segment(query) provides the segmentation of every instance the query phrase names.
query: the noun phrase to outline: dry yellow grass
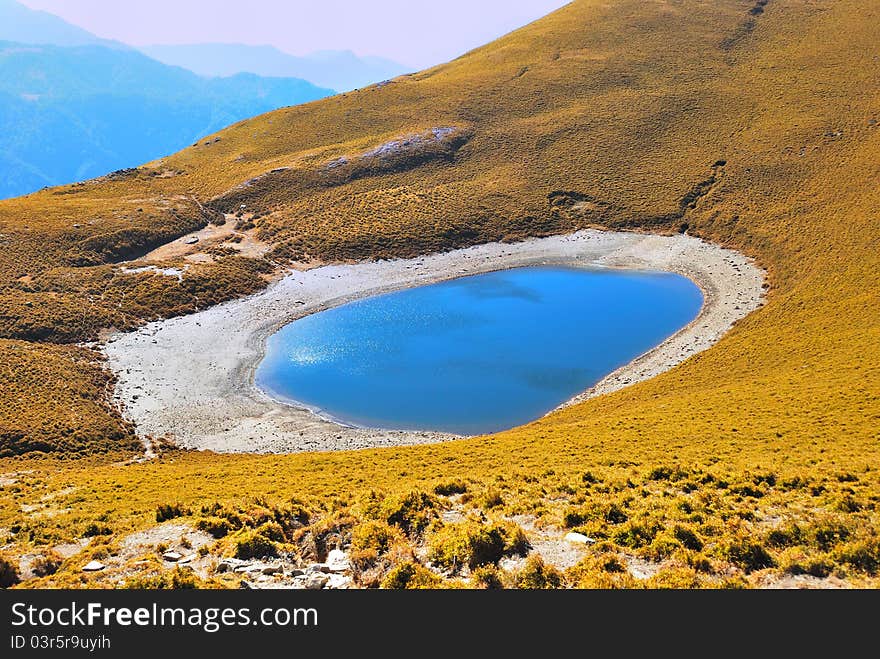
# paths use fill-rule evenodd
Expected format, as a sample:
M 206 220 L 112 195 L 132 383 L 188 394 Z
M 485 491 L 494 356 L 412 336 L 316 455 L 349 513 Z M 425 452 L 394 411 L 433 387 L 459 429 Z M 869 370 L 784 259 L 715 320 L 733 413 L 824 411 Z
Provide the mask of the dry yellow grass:
M 317 517 L 352 506 L 364 491 L 429 489 L 441 479 L 470 478 L 476 496 L 490 485 L 501 490 L 503 516 L 528 512 L 547 524 L 561 524 L 570 508 L 618 505 L 628 512 L 624 523 L 584 514 L 589 532 L 609 537 L 609 552 L 642 552 L 657 560 L 659 530 L 645 546 L 634 547 L 620 528 L 641 517 L 674 533 L 675 524 L 693 525 L 705 549 L 682 549 L 657 585 L 711 585 L 743 569 L 730 545 L 748 537 L 765 546 L 773 563 L 743 577 L 754 584 L 803 569 L 861 584 L 877 583 L 880 486 L 880 52 L 876 47 L 880 8 L 857 0 L 582 1 L 446 65 L 375 87 L 242 122 L 200 145 L 126 175 L 0 203 L 0 328 L 2 364 L 0 448 L 12 455 L 43 441 L 60 448 L 66 433 L 81 433 L 75 448 L 106 450 L 109 439 L 128 449 L 132 436 L 109 408 L 105 381 L 80 354 L 47 343 L 93 338 L 99 328 L 184 312 L 258 287 L 267 264 L 232 256 L 184 278 L 122 275 L 112 263 L 246 206 L 260 237 L 274 246 L 270 261 L 401 255 L 596 225 L 692 233 L 744 251 L 768 269 L 772 286 L 766 306 L 743 321 L 715 347 L 658 378 L 497 436 L 445 445 L 344 454 L 267 457 L 171 453 L 149 464 L 121 466 L 97 455 L 76 463 L 30 457 L 2 460 L 0 471 L 35 470 L 5 492 L 1 519 L 15 550 L 76 535 L 88 521 L 103 519 L 118 533 L 149 524 L 157 505 L 178 500 L 191 507 L 261 495 L 281 501 L 294 496 L 309 501 Z M 384 143 L 438 127 L 456 127 L 463 138 L 453 146 L 405 149 L 391 161 L 363 156 Z M 595 560 L 569 579 L 579 585 L 633 585 Z M 69 485 L 79 488 L 53 516 L 36 516 L 20 508 Z M 840 541 L 817 544 L 815 529 L 827 522 L 848 528 Z M 768 533 L 789 522 L 805 528 L 799 539 L 774 544 Z M 693 581 L 695 555 L 709 553 L 711 579 Z M 679 480 L 651 479 L 657 467 L 682 468 Z M 581 475 L 589 470 L 600 482 L 585 491 Z M 350 162 L 341 169 L 326 166 L 343 156 Z

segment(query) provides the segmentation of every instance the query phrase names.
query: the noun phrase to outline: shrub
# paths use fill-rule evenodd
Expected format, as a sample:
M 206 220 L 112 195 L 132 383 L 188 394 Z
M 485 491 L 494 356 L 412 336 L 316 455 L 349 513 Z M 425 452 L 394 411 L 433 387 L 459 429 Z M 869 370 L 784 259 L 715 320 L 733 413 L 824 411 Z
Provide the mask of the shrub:
M 727 543 L 721 550 L 721 555 L 731 563 L 742 569 L 747 573 L 775 566 L 774 560 L 761 544 L 749 539 L 738 539 Z
M 472 573 L 471 578 L 471 583 L 474 588 L 481 589 L 503 589 L 503 583 L 498 568 L 493 565 L 487 565 L 476 568 Z
M 151 575 L 137 575 L 130 578 L 125 582 L 123 588 L 131 590 L 187 590 L 199 588 L 203 582 L 191 571 L 183 570 L 178 567 L 172 571 Z
M 531 548 L 531 544 L 522 528 L 514 522 L 506 521 L 495 526 L 501 532 L 504 542 L 503 554 L 507 555 L 516 555 L 525 556 Z
M 772 530 L 767 534 L 766 542 L 772 547 L 779 548 L 785 548 L 795 546 L 803 543 L 805 539 L 803 529 L 796 524 L 792 523 L 783 527 L 779 527 Z
M 0 555 L 0 588 L 5 589 L 9 588 L 19 583 L 20 579 L 17 563 L 13 560 L 6 556 Z
M 850 543 L 839 549 L 835 555 L 838 561 L 847 564 L 860 571 L 873 576 L 880 570 L 880 539 L 876 538 L 872 538 L 867 540 Z
M 495 564 L 503 556 L 505 548 L 505 538 L 499 528 L 485 526 L 472 522 L 463 522 L 443 526 L 430 537 L 429 544 L 429 559 L 437 565 L 455 571 L 459 570 L 462 566 L 467 566 L 471 569 L 487 564 Z
M 850 532 L 848 528 L 838 523 L 827 521 L 829 522 L 820 522 L 813 526 L 812 533 L 815 543 L 821 550 L 828 551 L 835 547 L 836 545 L 845 541 L 850 537 Z
M 225 519 L 218 517 L 207 517 L 199 520 L 196 526 L 199 530 L 207 533 L 216 539 L 220 539 L 226 536 L 231 530 L 229 522 Z
M 411 562 L 407 562 L 399 565 L 392 569 L 386 576 L 380 585 L 384 589 L 394 589 L 398 590 L 407 589 L 431 589 L 438 588 L 441 583 L 440 578 L 429 570 L 418 564 Z
M 503 498 L 498 490 L 494 488 L 489 488 L 479 500 L 479 506 L 485 510 L 490 510 L 504 505 L 504 501 Z
M 448 482 L 439 484 L 435 486 L 434 491 L 435 494 L 443 496 L 448 496 L 465 493 L 467 490 L 466 484 L 460 480 L 454 480 Z
M 690 568 L 671 568 L 662 570 L 645 582 L 646 587 L 654 589 L 675 589 L 680 590 L 701 588 L 705 586 L 703 579 L 698 575 L 696 571 Z
M 83 537 L 92 537 L 112 535 L 113 531 L 108 526 L 92 522 L 86 528 L 83 533 Z
M 606 521 L 611 524 L 622 524 L 628 520 L 628 515 L 618 504 L 614 503 L 609 506 L 605 512 L 604 517 Z
M 685 548 L 692 551 L 701 551 L 703 547 L 703 542 L 695 532 L 689 528 L 677 524 L 673 529 L 673 535 L 678 542 Z
M 63 558 L 55 551 L 49 550 L 35 558 L 31 564 L 31 571 L 35 576 L 40 577 L 49 576 L 56 573 L 63 562 Z
M 235 548 L 235 557 L 243 560 L 268 557 L 273 557 L 277 555 L 277 547 L 271 540 L 255 531 L 246 532 L 236 541 Z
M 567 571 L 567 580 L 578 588 L 589 589 L 623 589 L 642 588 L 643 584 L 637 580 L 629 573 L 625 564 L 614 553 L 604 553 L 596 555 L 588 555 L 576 565 Z
M 189 513 L 181 504 L 178 503 L 174 504 L 161 504 L 157 506 L 156 517 L 156 521 L 159 523 L 182 516 L 189 514 Z
M 650 545 L 659 531 L 660 527 L 657 523 L 643 521 L 639 522 L 631 522 L 625 526 L 616 531 L 613 536 L 614 541 L 619 545 L 636 549 Z
M 563 587 L 564 579 L 561 573 L 554 566 L 545 564 L 542 558 L 538 555 L 534 554 L 527 559 L 525 564 L 516 574 L 513 581 L 515 588 L 533 590 L 556 589 Z
M 282 543 L 286 541 L 286 537 L 283 528 L 276 522 L 271 521 L 269 522 L 265 522 L 256 529 L 256 533 L 267 539 L 278 543 Z
M 386 553 L 395 541 L 401 538 L 401 534 L 399 530 L 381 521 L 368 521 L 354 528 L 352 533 L 351 546 L 351 553 L 372 551 L 378 556 Z
M 566 528 L 574 528 L 582 525 L 589 519 L 589 515 L 578 509 L 569 509 L 564 513 L 563 520 L 563 526 Z
M 436 500 L 429 494 L 422 492 L 414 491 L 403 496 L 387 499 L 383 506 L 384 517 L 388 524 L 395 525 L 411 536 L 421 534 L 430 522 L 438 517 Z

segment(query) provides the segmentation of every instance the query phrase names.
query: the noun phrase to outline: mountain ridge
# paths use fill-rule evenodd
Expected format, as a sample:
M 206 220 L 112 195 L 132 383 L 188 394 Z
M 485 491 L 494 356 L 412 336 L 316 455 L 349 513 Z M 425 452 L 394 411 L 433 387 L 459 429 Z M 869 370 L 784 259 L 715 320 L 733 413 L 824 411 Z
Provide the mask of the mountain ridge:
M 269 45 L 259 46 L 223 43 L 142 46 L 140 50 L 151 57 L 170 65 L 181 66 L 200 75 L 211 76 L 225 76 L 245 72 L 266 76 L 296 77 L 308 80 L 316 85 L 344 92 L 395 77 L 411 71 L 408 67 L 384 58 L 372 56 L 358 56 L 350 51 L 320 51 L 307 56 L 293 56 Z

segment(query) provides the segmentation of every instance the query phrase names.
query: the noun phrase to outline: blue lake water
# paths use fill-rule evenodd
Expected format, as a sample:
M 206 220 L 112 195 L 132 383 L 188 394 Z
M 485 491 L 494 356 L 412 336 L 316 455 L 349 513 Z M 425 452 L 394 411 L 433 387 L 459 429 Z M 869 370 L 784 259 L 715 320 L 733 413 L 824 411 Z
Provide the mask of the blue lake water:
M 443 431 L 467 435 L 493 432 L 520 425 L 540 417 L 678 331 L 697 316 L 704 300 L 700 289 L 688 279 L 674 274 L 547 267 L 529 267 L 477 275 L 357 301 L 294 321 L 269 338 L 266 355 L 256 374 L 256 384 L 273 397 L 305 405 L 347 424 L 375 428 Z

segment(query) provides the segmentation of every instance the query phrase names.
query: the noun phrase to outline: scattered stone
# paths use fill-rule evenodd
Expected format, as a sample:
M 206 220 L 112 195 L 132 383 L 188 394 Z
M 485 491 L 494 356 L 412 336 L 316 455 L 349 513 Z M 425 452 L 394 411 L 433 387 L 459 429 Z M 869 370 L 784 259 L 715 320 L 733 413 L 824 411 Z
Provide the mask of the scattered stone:
M 163 554 L 163 559 L 168 562 L 176 562 L 180 561 L 183 557 L 180 553 L 173 551 L 168 551 Z
M 308 576 L 305 582 L 305 588 L 308 590 L 319 590 L 324 588 L 329 581 L 330 577 L 324 574 L 313 574 Z
M 354 584 L 351 578 L 347 576 L 339 574 L 331 574 L 328 578 L 325 588 L 330 589 L 348 589 Z
M 592 544 L 596 542 L 596 540 L 580 533 L 574 532 L 570 532 L 564 537 L 564 541 L 576 544 Z
M 82 568 L 82 571 L 87 572 L 96 572 L 104 570 L 106 566 L 95 559 L 87 564 Z
M 343 551 L 336 549 L 329 551 L 326 563 L 330 573 L 340 573 L 350 570 L 351 566 L 348 556 Z

